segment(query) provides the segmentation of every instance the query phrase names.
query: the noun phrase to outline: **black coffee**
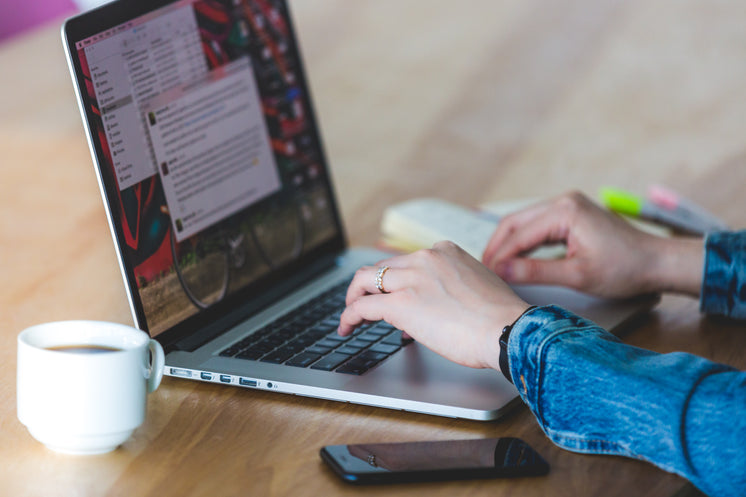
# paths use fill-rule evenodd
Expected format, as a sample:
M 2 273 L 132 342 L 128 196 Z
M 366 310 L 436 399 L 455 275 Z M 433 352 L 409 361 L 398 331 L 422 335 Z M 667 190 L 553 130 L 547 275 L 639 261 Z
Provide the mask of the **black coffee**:
M 82 344 L 74 344 L 72 345 L 64 345 L 49 347 L 46 348 L 46 350 L 58 351 L 75 353 L 90 354 L 96 354 L 101 353 L 114 352 L 124 350 L 119 348 L 106 346 Z

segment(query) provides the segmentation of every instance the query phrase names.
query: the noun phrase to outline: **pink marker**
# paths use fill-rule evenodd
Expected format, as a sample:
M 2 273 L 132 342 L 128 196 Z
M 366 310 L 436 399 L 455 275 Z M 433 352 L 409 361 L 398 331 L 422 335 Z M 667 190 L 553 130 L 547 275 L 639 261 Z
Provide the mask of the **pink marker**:
M 665 187 L 658 185 L 653 185 L 648 190 L 648 200 L 660 208 L 665 210 L 669 215 L 677 220 L 677 226 L 687 231 L 698 234 L 705 234 L 712 231 L 727 230 L 728 226 L 721 220 L 698 205 L 682 197 L 673 191 Z

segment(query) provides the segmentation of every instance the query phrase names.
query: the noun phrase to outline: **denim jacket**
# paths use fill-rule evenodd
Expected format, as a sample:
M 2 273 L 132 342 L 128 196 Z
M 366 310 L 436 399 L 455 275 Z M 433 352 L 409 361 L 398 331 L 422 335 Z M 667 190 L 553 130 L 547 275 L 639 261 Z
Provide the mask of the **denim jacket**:
M 746 495 L 746 373 L 687 353 L 660 354 L 628 345 L 595 324 L 556 306 L 534 308 L 518 320 L 513 328 L 508 345 L 510 372 L 522 398 L 534 414 L 546 435 L 560 447 L 582 453 L 620 455 L 648 461 L 665 470 L 681 475 L 711 497 Z M 705 240 L 705 264 L 701 300 L 702 312 L 746 319 L 746 236 L 745 232 L 712 234 Z

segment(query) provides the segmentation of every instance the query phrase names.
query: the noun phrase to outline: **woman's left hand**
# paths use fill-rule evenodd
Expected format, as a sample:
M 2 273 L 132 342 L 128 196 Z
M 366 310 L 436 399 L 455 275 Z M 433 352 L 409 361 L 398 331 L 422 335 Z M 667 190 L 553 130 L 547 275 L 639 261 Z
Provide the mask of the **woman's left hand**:
M 439 242 L 431 249 L 421 250 L 412 254 L 397 256 L 379 262 L 377 267 L 366 266 L 357 271 L 348 290 L 345 310 L 341 315 L 339 331 L 340 335 L 349 335 L 355 327 L 366 321 L 384 320 L 439 354 L 457 363 L 470 367 L 499 369 L 499 335 L 503 327 L 514 322 L 528 307 L 500 278 L 452 242 Z M 381 293 L 376 286 L 378 267 L 390 266 L 381 279 L 386 293 Z

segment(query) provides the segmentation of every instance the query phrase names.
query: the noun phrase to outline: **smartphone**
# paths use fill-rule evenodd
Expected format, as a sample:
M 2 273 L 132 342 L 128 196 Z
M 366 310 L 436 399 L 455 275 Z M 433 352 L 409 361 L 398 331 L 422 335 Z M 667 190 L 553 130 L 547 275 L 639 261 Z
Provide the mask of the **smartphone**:
M 549 465 L 538 453 L 522 440 L 515 438 L 489 438 L 460 440 L 362 444 L 325 446 L 320 451 L 321 457 L 344 482 L 355 484 L 368 484 L 437 481 L 466 479 L 540 476 L 549 473 Z

